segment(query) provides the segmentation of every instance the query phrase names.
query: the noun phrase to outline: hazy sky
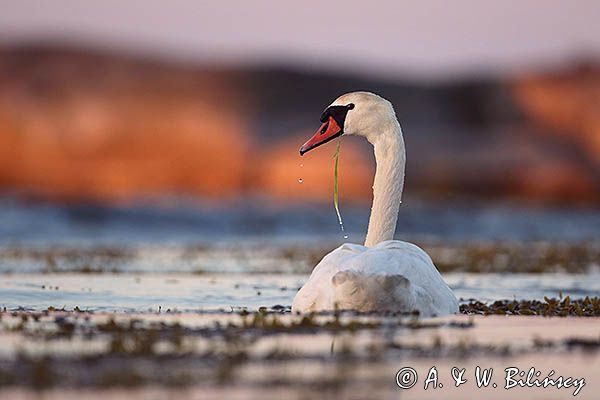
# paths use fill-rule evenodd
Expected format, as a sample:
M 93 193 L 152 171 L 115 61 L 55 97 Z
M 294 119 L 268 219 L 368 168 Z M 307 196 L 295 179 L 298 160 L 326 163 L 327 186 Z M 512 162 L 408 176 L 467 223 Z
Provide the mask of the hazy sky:
M 9 43 L 34 40 L 61 41 L 108 46 L 126 50 L 201 60 L 251 63 L 269 61 L 306 67 L 342 68 L 354 72 L 377 72 L 395 75 L 408 73 L 427 77 L 478 72 L 505 72 L 525 66 L 544 66 L 579 57 L 600 54 L 600 0 L 523 0 L 519 1 L 497 0 L 408 1 L 394 0 L 265 1 L 253 0 L 232 1 L 162 0 L 127 1 L 121 0 L 86 1 L 52 0 L 0 0 L 0 42 Z

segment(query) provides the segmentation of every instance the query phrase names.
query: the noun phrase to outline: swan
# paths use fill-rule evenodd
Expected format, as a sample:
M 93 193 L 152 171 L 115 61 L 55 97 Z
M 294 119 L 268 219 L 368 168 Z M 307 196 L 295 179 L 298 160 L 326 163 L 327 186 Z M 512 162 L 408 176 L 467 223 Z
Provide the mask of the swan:
M 371 92 L 352 92 L 341 96 L 325 109 L 320 119 L 322 123 L 320 128 L 300 149 L 300 155 L 343 135 L 356 135 L 365 137 L 374 147 L 376 170 L 373 187 L 373 201 L 366 238 L 364 245 L 345 243 L 325 256 L 313 270 L 308 280 L 298 292 L 293 300 L 292 311 L 296 313 L 342 310 L 351 310 L 361 312 L 391 312 L 398 313 L 418 311 L 420 316 L 439 316 L 458 312 L 458 301 L 425 251 L 413 244 L 393 239 L 403 190 L 405 170 L 405 148 L 401 129 L 391 102 Z

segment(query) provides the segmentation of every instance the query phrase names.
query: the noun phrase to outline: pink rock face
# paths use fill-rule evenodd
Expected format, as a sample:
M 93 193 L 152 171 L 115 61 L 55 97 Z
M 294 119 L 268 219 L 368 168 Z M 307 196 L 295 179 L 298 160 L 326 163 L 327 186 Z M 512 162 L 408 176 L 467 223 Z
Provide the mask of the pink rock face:
M 239 91 L 232 86 L 233 77 L 226 74 L 191 71 L 178 67 L 158 66 L 120 59 L 61 52 L 11 54 L 7 51 L 0 60 L 0 186 L 45 198 L 68 200 L 121 201 L 152 195 L 173 193 L 221 198 L 237 195 L 244 184 L 249 142 L 246 130 L 246 114 L 241 112 Z
M 600 163 L 600 100 L 600 64 L 591 66 L 562 71 L 552 74 L 544 74 L 528 76 L 518 81 L 515 89 L 516 97 L 525 112 L 536 121 L 553 129 L 547 132 L 556 136 L 561 136 L 580 144 L 583 151 L 589 155 L 596 163 Z
M 126 57 L 52 48 L 0 49 L 0 191 L 13 191 L 38 198 L 66 201 L 125 202 L 149 196 L 182 195 L 217 201 L 257 195 L 285 201 L 330 200 L 333 192 L 333 142 L 299 157 L 298 149 L 318 127 L 321 108 L 330 98 L 320 91 L 323 78 L 317 72 L 300 77 L 283 73 L 254 74 L 247 70 L 230 71 L 182 66 L 130 59 Z M 596 204 L 600 197 L 600 182 L 596 171 L 600 161 L 600 73 L 598 67 L 590 67 L 515 78 L 508 85 L 516 96 L 497 107 L 521 108 L 526 120 L 511 116 L 505 125 L 495 124 L 493 117 L 482 126 L 463 126 L 478 112 L 468 98 L 448 96 L 453 93 L 466 93 L 460 87 L 432 92 L 412 85 L 413 95 L 391 82 L 387 88 L 394 93 L 407 144 L 407 193 L 440 198 L 459 195 L 522 199 L 539 203 Z M 357 138 L 342 138 L 339 185 L 341 202 L 369 202 L 374 169 L 371 147 Z M 507 84 L 496 83 L 483 98 L 491 98 Z M 331 77 L 339 88 L 352 85 L 342 77 Z M 296 91 L 313 76 L 312 86 L 300 94 Z M 456 113 L 456 104 L 464 105 L 465 122 Z M 442 113 L 439 121 L 428 116 L 429 108 Z
M 547 140 L 553 140 L 576 149 L 579 155 L 579 161 L 556 160 L 547 159 L 527 171 L 520 185 L 525 196 L 541 198 L 546 197 L 593 202 L 598 200 L 600 182 L 595 171 L 600 165 L 600 68 L 597 64 L 550 73 L 526 76 L 516 81 L 514 88 L 515 98 L 527 117 L 538 127 L 537 131 L 544 135 Z

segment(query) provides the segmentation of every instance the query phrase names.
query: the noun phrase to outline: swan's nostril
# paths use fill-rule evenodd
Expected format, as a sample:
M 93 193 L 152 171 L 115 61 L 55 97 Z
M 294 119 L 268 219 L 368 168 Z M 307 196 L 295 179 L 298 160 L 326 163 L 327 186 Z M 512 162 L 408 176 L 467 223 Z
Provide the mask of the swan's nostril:
M 329 122 L 325 123 L 327 124 L 324 124 L 320 132 L 321 135 L 325 133 L 327 131 L 329 124 Z

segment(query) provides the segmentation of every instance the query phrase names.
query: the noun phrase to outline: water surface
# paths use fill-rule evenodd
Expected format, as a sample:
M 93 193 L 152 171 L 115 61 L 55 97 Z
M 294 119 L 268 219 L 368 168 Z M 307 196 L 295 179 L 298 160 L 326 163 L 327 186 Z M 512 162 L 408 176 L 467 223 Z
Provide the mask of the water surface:
M 96 274 L 63 273 L 59 274 L 6 274 L 0 281 L 0 307 L 5 307 L 9 310 L 20 309 L 43 311 L 49 307 L 71 309 L 76 308 L 98 312 L 142 312 L 173 311 L 190 312 L 238 310 L 244 308 L 251 310 L 278 305 L 286 307 L 291 306 L 294 295 L 308 277 L 300 274 L 246 274 L 242 273 L 220 274 L 213 273 L 203 274 Z M 543 300 L 544 296 L 550 297 L 569 296 L 574 298 L 597 296 L 600 291 L 600 274 L 489 274 L 447 273 L 445 279 L 459 298 L 486 301 L 505 299 L 534 299 Z

